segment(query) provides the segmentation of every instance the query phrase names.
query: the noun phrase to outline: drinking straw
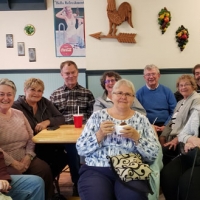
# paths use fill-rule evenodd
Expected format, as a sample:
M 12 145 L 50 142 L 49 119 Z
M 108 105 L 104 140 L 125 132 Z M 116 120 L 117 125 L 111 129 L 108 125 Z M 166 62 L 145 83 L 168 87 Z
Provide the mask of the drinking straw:
M 79 114 L 79 105 L 78 107 L 78 116 Z

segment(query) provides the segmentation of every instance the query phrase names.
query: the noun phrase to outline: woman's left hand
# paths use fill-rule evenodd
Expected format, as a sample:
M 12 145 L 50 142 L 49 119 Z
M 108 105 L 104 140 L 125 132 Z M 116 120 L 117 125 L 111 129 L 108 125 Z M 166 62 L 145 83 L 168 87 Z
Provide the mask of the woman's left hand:
M 190 150 L 196 147 L 194 144 L 187 142 L 186 144 L 185 142 L 184 150 L 186 153 Z
M 50 121 L 48 120 L 44 120 L 46 121 L 43 121 L 39 123 L 35 126 L 35 129 L 36 133 L 37 133 L 43 130 L 44 129 L 48 128 L 46 127 L 50 125 Z
M 27 155 L 20 161 L 25 165 L 25 169 L 27 170 L 29 168 L 31 161 L 30 157 L 31 156 Z
M 131 126 L 127 125 L 125 126 L 124 126 L 122 130 L 119 132 L 123 133 L 122 136 L 126 138 L 133 139 L 131 140 L 138 141 L 140 137 L 140 136 L 137 130 Z
M 169 146 L 169 149 L 174 148 L 174 150 L 175 150 L 178 143 L 178 137 L 175 137 L 174 139 L 169 142 L 165 143 L 164 146 L 165 147 Z

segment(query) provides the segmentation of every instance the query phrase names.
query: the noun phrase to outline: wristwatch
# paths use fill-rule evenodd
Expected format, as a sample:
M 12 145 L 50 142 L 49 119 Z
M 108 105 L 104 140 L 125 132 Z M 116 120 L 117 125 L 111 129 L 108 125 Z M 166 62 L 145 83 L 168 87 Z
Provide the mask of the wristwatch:
M 30 158 L 31 162 L 33 160 L 33 156 L 31 154 L 27 154 Z

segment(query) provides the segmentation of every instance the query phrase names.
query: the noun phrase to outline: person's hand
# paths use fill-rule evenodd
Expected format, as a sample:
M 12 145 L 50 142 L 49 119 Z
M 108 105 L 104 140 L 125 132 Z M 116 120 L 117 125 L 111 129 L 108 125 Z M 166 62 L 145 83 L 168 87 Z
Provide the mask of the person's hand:
M 8 181 L 6 180 L 0 180 L 0 192 L 2 192 L 7 193 L 11 188 L 11 187 Z
M 158 132 L 158 131 L 162 132 L 164 130 L 165 126 L 158 126 L 154 125 L 156 131 Z
M 174 139 L 169 142 L 165 143 L 164 146 L 165 147 L 169 146 L 169 149 L 174 148 L 174 150 L 175 150 L 178 143 L 178 137 L 175 137 Z
M 115 124 L 113 122 L 109 121 L 105 121 L 101 123 L 100 126 L 100 130 L 99 130 L 101 135 L 105 137 L 106 136 L 109 134 L 110 134 L 115 130 L 114 127 Z
M 31 161 L 31 159 L 29 155 L 26 155 L 21 161 L 24 165 L 27 171 L 28 167 L 29 168 Z
M 50 125 L 50 121 L 48 120 L 44 120 L 46 121 L 43 121 L 39 123 L 35 126 L 35 132 L 37 133 L 43 130 L 44 129 L 48 128 L 46 127 Z
M 108 135 L 109 134 L 110 134 L 115 130 L 114 127 L 115 124 L 113 122 L 109 121 L 105 121 L 100 124 L 100 128 L 97 132 L 96 135 L 98 143 L 102 141 L 104 137 Z
M 11 166 L 18 170 L 18 171 L 22 173 L 26 171 L 27 169 L 27 168 L 24 164 L 24 163 L 14 160 L 12 164 L 11 162 Z
M 138 141 L 140 137 L 140 136 L 137 130 L 131 126 L 129 125 L 126 125 L 122 127 L 124 128 L 119 132 L 121 132 L 123 137 L 131 139 L 135 141 Z
M 190 150 L 196 147 L 194 144 L 187 142 L 189 143 L 185 143 L 184 150 L 186 153 Z

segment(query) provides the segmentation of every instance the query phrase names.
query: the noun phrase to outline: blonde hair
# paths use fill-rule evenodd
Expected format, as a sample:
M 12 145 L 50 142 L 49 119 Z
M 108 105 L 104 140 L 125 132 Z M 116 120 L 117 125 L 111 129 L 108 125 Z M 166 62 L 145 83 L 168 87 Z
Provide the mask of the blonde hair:
M 10 86 L 13 90 L 15 96 L 17 90 L 15 85 L 14 82 L 6 78 L 2 78 L 1 80 L 0 78 L 0 85 L 5 85 Z
M 34 88 L 39 85 L 40 87 L 41 85 L 43 92 L 45 88 L 44 83 L 41 79 L 34 78 L 31 78 L 27 79 L 24 83 L 24 89 Z

